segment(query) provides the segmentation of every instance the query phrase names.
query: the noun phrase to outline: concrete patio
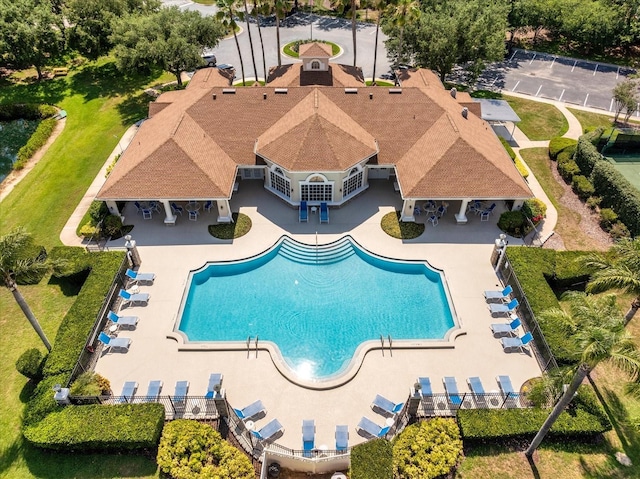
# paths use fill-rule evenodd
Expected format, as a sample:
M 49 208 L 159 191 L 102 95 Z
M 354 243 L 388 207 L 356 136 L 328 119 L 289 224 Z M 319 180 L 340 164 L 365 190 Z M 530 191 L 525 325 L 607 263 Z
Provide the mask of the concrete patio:
M 231 404 L 240 408 L 260 398 L 269 413 L 255 425 L 257 429 L 277 417 L 286 430 L 278 443 L 296 450 L 302 447 L 302 419 L 316 419 L 316 444 L 334 448 L 335 425 L 348 424 L 350 433 L 349 445 L 365 441 L 356 433 L 355 426 L 364 414 L 383 426 L 386 419 L 371 410 L 370 404 L 377 393 L 397 402 L 405 401 L 418 375 L 431 377 L 434 393 L 443 392 L 442 376 L 456 376 L 461 393 L 467 390 L 466 378 L 479 375 L 487 392 L 498 390 L 496 375 L 510 375 L 516 389 L 526 380 L 541 373 L 533 354 L 503 352 L 499 339 L 493 337 L 489 325 L 504 320 L 490 317 L 483 290 L 501 288 L 489 260 L 499 232 L 496 222 L 505 206 L 499 201 L 489 222 L 481 222 L 479 216 L 469 215 L 468 225 L 457 225 L 454 218 L 460 203 L 451 202 L 448 211 L 436 227 L 427 224 L 424 234 L 413 240 L 403 241 L 388 237 L 379 226 L 383 215 L 401 207 L 402 200 L 390 181 L 372 181 L 370 189 L 339 209 L 330 209 L 330 224 L 320 224 L 317 215 L 309 214 L 309 223 L 299 223 L 297 211 L 264 190 L 261 181 L 243 181 L 231 202 L 231 209 L 249 215 L 254 225 L 247 235 L 233 241 L 221 241 L 210 236 L 206 227 L 215 221 L 215 211 L 202 213 L 197 221 L 189 221 L 186 214 L 173 226 L 164 226 L 164 214 L 155 214 L 151 220 L 143 220 L 131 204 L 125 208 L 126 224 L 135 224 L 132 234 L 137 243 L 142 260 L 141 271 L 157 273 L 154 285 L 142 285 L 141 290 L 151 295 L 148 305 L 127 307 L 123 310 L 140 318 L 137 329 L 119 332 L 119 336 L 133 339 L 129 352 L 102 355 L 95 370 L 110 379 L 115 394 L 119 394 L 124 381 L 138 381 L 138 395 L 144 395 L 149 381 L 160 379 L 165 383 L 161 395 L 172 395 L 176 380 L 190 380 L 189 394 L 204 395 L 210 372 L 224 373 L 223 387 Z M 178 344 L 167 336 L 174 328 L 189 272 L 209 261 L 246 258 L 268 249 L 284 234 L 310 244 L 330 242 L 348 234 L 373 253 L 393 258 L 427 260 L 431 265 L 444 271 L 460 324 L 466 334 L 456 338 L 454 349 L 376 350 L 368 352 L 355 378 L 339 388 L 322 391 L 309 390 L 289 382 L 276 370 L 268 351 L 178 351 Z M 108 246 L 124 246 L 124 240 L 119 239 Z M 510 244 L 521 244 L 520 240 L 510 240 Z M 417 220 L 426 221 L 424 213 Z

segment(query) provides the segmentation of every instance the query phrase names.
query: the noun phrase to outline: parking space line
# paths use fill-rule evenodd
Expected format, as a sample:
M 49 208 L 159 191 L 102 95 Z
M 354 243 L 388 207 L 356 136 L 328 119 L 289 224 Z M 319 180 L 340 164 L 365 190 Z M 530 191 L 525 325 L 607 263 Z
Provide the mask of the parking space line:
M 576 66 L 577 62 L 577 60 L 575 60 L 574 63 L 573 68 L 572 66 L 571 72 L 573 72 Z
M 614 102 L 614 100 L 612 97 L 609 109 L 609 111 L 612 111 L 613 106 Z
M 537 55 L 537 53 L 534 53 L 534 54 L 529 64 L 533 64 L 532 63 L 535 59 Z
M 541 90 L 543 85 L 540 85 L 540 86 L 537 91 L 535 95 L 533 96 L 537 97 L 539 94 Z
M 588 92 L 587 94 L 584 101 L 583 106 L 586 107 L 587 101 L 589 96 Z
M 565 89 L 563 89 L 559 98 L 558 101 L 562 101 L 563 96 L 565 92 Z
M 515 51 L 514 52 L 509 60 L 510 61 L 512 61 L 516 54 L 517 54 L 517 50 Z
M 620 67 L 617 68 L 616 79 L 618 79 L 620 71 Z
M 520 82 L 520 80 L 518 80 L 516 84 L 511 91 L 515 91 Z
M 594 69 L 593 75 L 594 77 L 596 73 L 598 68 L 598 64 L 597 63 Z
M 554 56 L 554 57 L 549 67 L 550 68 L 552 68 L 557 58 L 557 56 Z

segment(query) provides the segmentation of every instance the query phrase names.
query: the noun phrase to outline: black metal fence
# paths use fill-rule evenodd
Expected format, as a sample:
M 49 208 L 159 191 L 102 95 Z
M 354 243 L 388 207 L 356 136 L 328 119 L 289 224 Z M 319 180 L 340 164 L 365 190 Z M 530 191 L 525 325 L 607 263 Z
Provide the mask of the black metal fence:
M 475 394 L 468 392 L 453 396 L 444 393 L 438 393 L 430 395 L 426 395 L 421 398 L 416 415 L 419 418 L 423 418 L 441 416 L 448 416 L 455 417 L 459 409 L 497 409 L 518 408 L 522 407 L 519 394 L 510 394 L 506 395 L 499 392 L 493 393 Z
M 119 299 L 118 293 L 121 288 L 125 288 L 128 279 L 125 274 L 126 270 L 130 265 L 128 255 L 125 255 L 99 311 L 91 331 L 75 365 L 66 387 L 68 387 L 81 373 L 94 369 L 102 349 L 102 344 L 97 341 L 99 333 L 105 329 L 107 321 L 107 312 L 114 307 Z
M 518 310 L 518 315 L 528 331 L 533 335 L 535 344 L 532 348 L 541 369 L 544 373 L 558 367 L 557 363 L 540 327 L 536 319 L 532 309 L 524 293 L 524 291 L 507 257 L 498 272 L 504 284 L 509 284 L 513 289 L 513 297 L 517 298 L 519 303 Z
M 283 455 L 296 457 L 310 459 L 319 459 L 335 457 L 340 457 L 350 454 L 351 447 L 344 450 L 328 449 L 323 446 L 322 448 L 314 448 L 310 450 L 303 450 L 291 449 L 276 443 L 269 444 L 269 450 Z

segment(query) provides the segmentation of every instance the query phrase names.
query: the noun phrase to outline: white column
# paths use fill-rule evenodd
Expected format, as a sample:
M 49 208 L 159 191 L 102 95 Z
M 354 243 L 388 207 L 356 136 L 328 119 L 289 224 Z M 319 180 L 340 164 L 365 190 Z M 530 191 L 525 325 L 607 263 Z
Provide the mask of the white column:
M 514 200 L 512 211 L 521 210 L 522 207 L 524 202 L 523 200 Z
M 232 216 L 230 208 L 229 201 L 227 200 L 216 200 L 218 211 L 218 217 L 217 221 L 220 223 L 232 223 Z
M 124 217 L 120 214 L 117 204 L 115 201 L 110 201 L 110 200 L 105 202 L 110 214 L 120 216 L 123 221 L 124 221 Z
M 466 211 L 468 204 L 471 200 L 472 199 L 462 199 L 461 204 L 459 212 L 455 215 L 456 221 L 459 224 L 466 224 L 467 222 Z
M 415 200 L 410 199 L 406 199 L 403 204 L 403 208 L 401 216 L 401 221 L 406 222 L 415 222 L 414 212 Z
M 176 216 L 173 214 L 169 200 L 161 200 L 165 210 L 165 216 L 164 223 L 167 225 L 175 225 L 176 220 Z

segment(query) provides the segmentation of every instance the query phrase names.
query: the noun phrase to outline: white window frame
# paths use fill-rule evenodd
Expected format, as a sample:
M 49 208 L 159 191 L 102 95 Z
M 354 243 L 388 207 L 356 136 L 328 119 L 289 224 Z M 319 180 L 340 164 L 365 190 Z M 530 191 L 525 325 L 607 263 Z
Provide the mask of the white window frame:
M 269 170 L 269 185 L 270 189 L 280 195 L 285 197 L 290 200 L 291 197 L 291 181 L 285 174 L 283 170 L 278 167 L 275 167 Z
M 304 181 L 299 181 L 300 195 L 300 200 L 317 204 L 324 202 L 330 203 L 333 202 L 334 189 L 334 181 L 329 181 L 325 175 L 318 173 L 310 174 Z M 309 191 L 320 185 L 322 185 L 322 192 L 319 194 Z M 317 178 L 323 179 L 321 181 L 311 181 Z
M 342 192 L 343 190 L 343 199 L 353 195 L 362 190 L 364 185 L 364 169 L 359 165 L 358 165 L 352 169 L 347 177 L 343 179 Z M 354 187 L 353 183 L 354 178 L 357 180 Z

